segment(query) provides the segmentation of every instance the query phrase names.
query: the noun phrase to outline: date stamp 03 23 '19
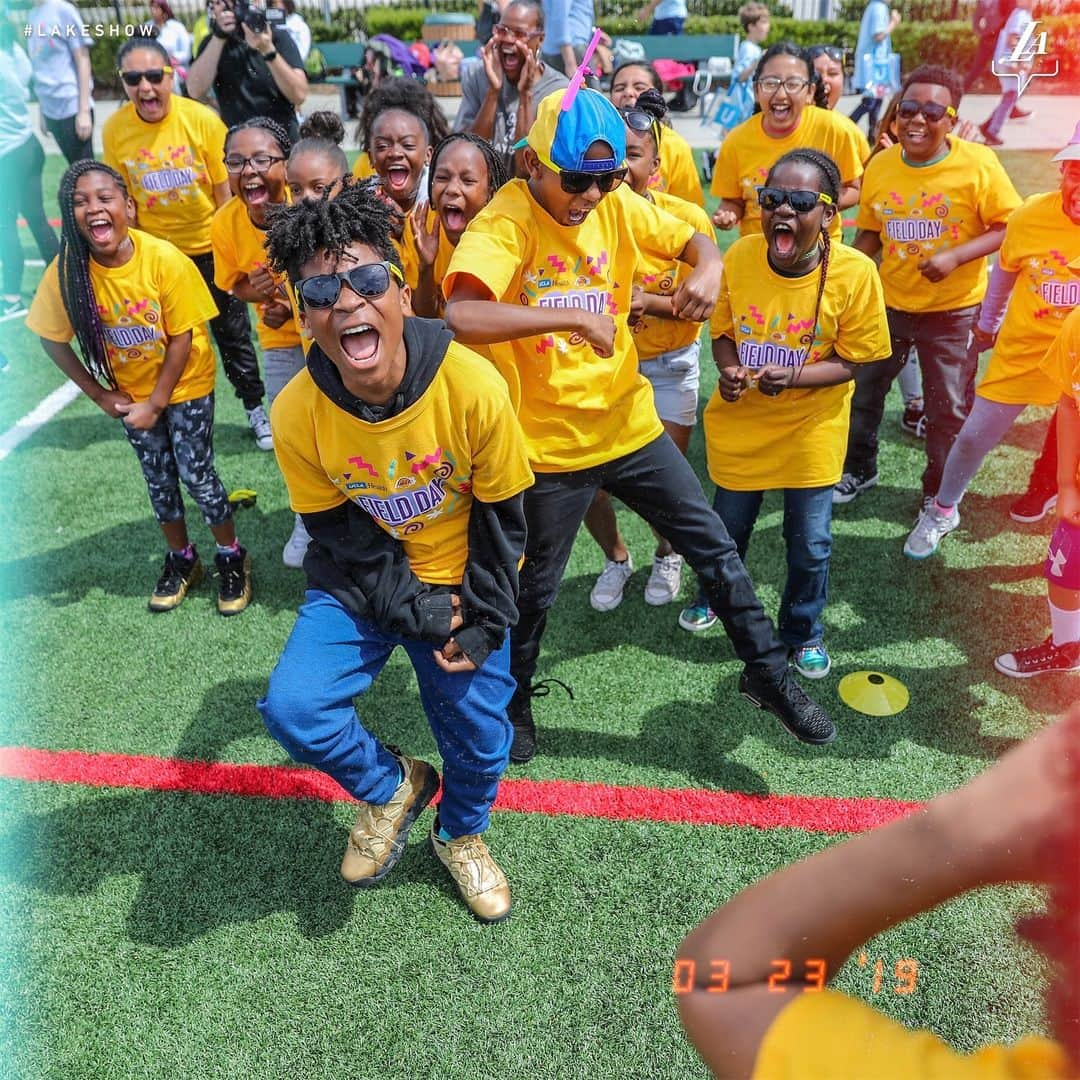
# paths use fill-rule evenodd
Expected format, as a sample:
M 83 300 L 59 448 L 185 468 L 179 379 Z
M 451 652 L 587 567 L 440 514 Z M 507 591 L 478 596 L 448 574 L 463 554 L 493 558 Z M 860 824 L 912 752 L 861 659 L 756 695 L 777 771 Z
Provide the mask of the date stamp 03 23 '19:
M 825 988 L 827 981 L 826 961 L 818 958 L 804 959 L 801 977 L 794 972 L 791 960 L 778 957 L 770 962 L 771 972 L 765 981 L 769 992 L 783 993 L 794 989 L 804 992 L 819 992 Z M 893 967 L 892 979 L 886 980 L 884 960 L 878 958 L 872 962 L 871 992 L 876 995 L 886 988 L 899 995 L 911 995 L 917 990 L 919 963 L 915 959 L 903 958 L 896 961 Z M 708 962 L 708 977 L 703 988 L 710 993 L 725 993 L 730 989 L 732 972 L 728 959 L 715 959 Z M 678 995 L 689 993 L 697 983 L 697 964 L 692 960 L 680 960 L 675 963 L 672 985 L 673 992 Z M 858 967 L 865 968 L 871 965 L 865 952 L 860 952 L 857 961 Z

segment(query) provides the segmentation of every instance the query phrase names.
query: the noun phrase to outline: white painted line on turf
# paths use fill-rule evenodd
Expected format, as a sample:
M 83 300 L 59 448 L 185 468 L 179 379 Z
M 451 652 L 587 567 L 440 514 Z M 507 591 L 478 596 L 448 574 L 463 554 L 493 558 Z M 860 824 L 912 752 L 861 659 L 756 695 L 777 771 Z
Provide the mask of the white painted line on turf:
M 15 425 L 0 435 L 0 461 L 4 460 L 9 454 L 70 403 L 77 398 L 80 392 L 78 387 L 71 380 L 66 382 L 40 402 L 33 410 L 17 421 Z
M 26 309 L 8 315 L 0 316 L 0 323 L 4 323 L 13 319 L 25 319 L 28 313 Z

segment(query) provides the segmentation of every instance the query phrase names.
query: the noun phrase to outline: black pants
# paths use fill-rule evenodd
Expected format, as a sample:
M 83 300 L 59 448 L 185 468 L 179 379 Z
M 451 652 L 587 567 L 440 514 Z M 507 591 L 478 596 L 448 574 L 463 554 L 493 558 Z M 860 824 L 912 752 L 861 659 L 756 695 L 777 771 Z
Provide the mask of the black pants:
M 46 124 L 49 131 L 55 138 L 62 152 L 69 164 L 79 160 L 94 157 L 92 139 L 92 132 L 90 138 L 83 140 L 77 134 L 75 129 L 76 117 L 72 116 L 66 118 L 58 119 L 46 118 Z M 93 123 L 93 114 L 91 110 L 91 123 Z
M 206 282 L 220 313 L 209 323 L 211 332 L 220 352 L 225 372 L 236 393 L 248 410 L 263 402 L 265 391 L 251 337 L 251 328 L 247 304 L 236 297 L 219 289 L 214 282 L 214 265 L 212 252 L 190 256 Z
M 12 296 L 20 293 L 24 263 L 23 251 L 18 232 L 17 217 L 20 212 L 26 220 L 43 260 L 48 264 L 58 254 L 58 242 L 54 230 L 49 226 L 43 206 L 42 183 L 44 152 L 36 136 L 32 134 L 21 145 L 0 158 L 0 184 L 5 195 L 0 198 L 0 261 L 3 267 L 3 293 Z
M 875 96 L 864 95 L 859 104 L 849 117 L 856 125 L 863 115 L 868 115 L 868 126 L 870 142 L 873 143 L 878 122 L 878 118 L 883 100 Z
M 887 309 L 893 353 L 889 359 L 877 363 L 857 365 L 846 461 L 844 471 L 864 480 L 877 472 L 878 431 L 888 390 L 905 363 L 911 346 L 915 346 L 921 370 L 925 408 L 927 464 L 922 477 L 923 495 L 937 495 L 946 461 L 950 449 L 973 404 L 978 351 L 969 341 L 980 309 L 975 306 L 943 312 L 915 313 Z
M 519 622 L 511 633 L 511 673 L 517 681 L 516 697 L 528 696 L 535 672 L 547 614 L 556 597 L 580 524 L 598 489 L 603 488 L 651 524 L 696 571 L 714 612 L 719 616 L 739 658 L 751 669 L 777 676 L 787 667 L 788 653 L 759 602 L 751 580 L 721 519 L 708 503 L 693 469 L 666 433 L 638 451 L 596 467 L 568 473 L 537 473 L 535 485 L 526 491 L 524 501 L 528 532 L 519 590 Z

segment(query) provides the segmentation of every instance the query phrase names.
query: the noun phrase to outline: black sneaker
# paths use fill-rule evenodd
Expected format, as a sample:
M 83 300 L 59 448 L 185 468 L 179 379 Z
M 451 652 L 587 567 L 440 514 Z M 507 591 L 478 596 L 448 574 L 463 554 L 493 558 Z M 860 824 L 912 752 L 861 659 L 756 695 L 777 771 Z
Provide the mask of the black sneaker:
M 834 505 L 849 503 L 864 491 L 878 484 L 879 475 L 875 472 L 871 477 L 864 478 L 845 472 L 833 489 L 832 501 Z
M 531 711 L 531 696 L 515 695 L 508 707 L 508 717 L 513 727 L 514 733 L 509 756 L 511 763 L 523 763 L 533 759 L 537 749 L 535 724 Z
M 157 613 L 172 610 L 183 601 L 190 589 L 194 588 L 203 577 L 203 567 L 193 546 L 193 556 L 189 559 L 176 552 L 167 552 L 160 577 L 148 604 L 149 610 Z
M 994 665 L 997 671 L 1014 678 L 1028 678 L 1044 674 L 1068 672 L 1080 670 L 1080 641 L 1059 646 L 1054 644 L 1052 634 L 1040 645 L 1018 649 L 995 658 Z
M 217 604 L 219 612 L 225 616 L 235 615 L 243 611 L 250 603 L 252 596 L 251 557 L 243 547 L 238 547 L 236 553 L 225 555 L 217 553 L 215 558 L 219 579 L 219 595 Z
M 514 729 L 514 736 L 510 751 L 510 761 L 514 763 L 523 763 L 533 759 L 537 748 L 536 729 L 531 710 L 531 698 L 548 696 L 553 685 L 557 685 L 567 693 L 570 699 L 574 700 L 573 692 L 565 683 L 555 678 L 549 678 L 533 684 L 527 694 L 515 694 L 508 707 L 508 717 Z
M 834 740 L 837 733 L 834 725 L 824 710 L 811 699 L 792 676 L 787 668 L 778 678 L 745 670 L 740 677 L 739 692 L 759 708 L 773 713 L 790 733 L 802 742 L 817 745 L 828 744 Z

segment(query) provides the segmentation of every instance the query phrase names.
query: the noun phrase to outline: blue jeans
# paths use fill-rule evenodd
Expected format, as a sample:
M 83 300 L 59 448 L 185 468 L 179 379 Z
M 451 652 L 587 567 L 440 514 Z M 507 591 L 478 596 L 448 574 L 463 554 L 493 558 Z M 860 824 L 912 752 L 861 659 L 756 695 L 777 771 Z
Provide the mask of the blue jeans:
M 826 604 L 831 547 L 832 485 L 823 487 L 799 489 L 783 488 L 784 502 L 783 532 L 786 544 L 788 573 L 779 611 L 778 630 L 780 639 L 792 649 L 820 641 L 825 633 L 820 618 Z M 744 563 L 750 538 L 763 501 L 764 491 L 733 491 L 717 487 L 712 506 L 725 525 Z M 695 604 L 707 606 L 709 601 L 700 594 Z
M 501 776 L 508 763 L 512 729 L 505 712 L 515 685 L 509 674 L 509 638 L 476 672 L 447 674 L 434 663 L 432 645 L 385 632 L 348 610 L 326 592 L 309 589 L 285 648 L 271 676 L 267 695 L 257 704 L 269 732 L 296 761 L 311 765 L 333 777 L 352 797 L 378 805 L 388 802 L 399 782 L 398 762 L 379 740 L 363 727 L 352 700 L 367 691 L 398 644 L 406 650 L 416 673 L 422 703 L 443 759 L 442 799 L 439 808 L 440 825 L 453 837 L 485 832 Z
M 666 18 L 654 19 L 648 31 L 649 35 L 670 36 L 676 36 L 682 33 L 685 21 L 685 17 L 670 17 Z

